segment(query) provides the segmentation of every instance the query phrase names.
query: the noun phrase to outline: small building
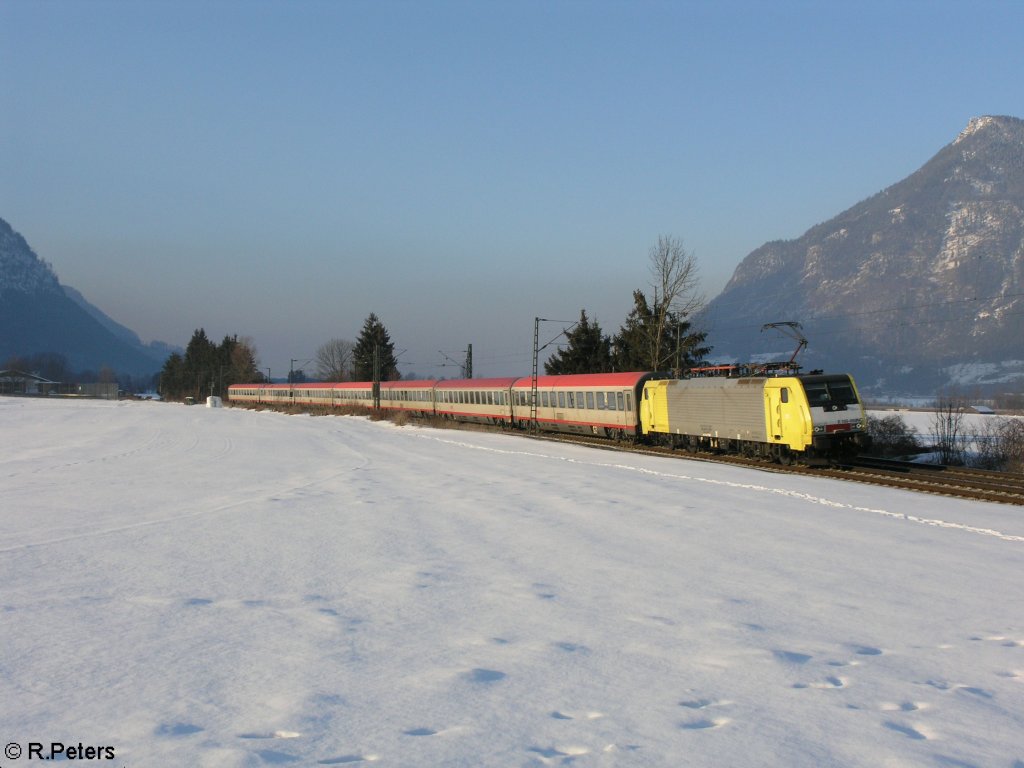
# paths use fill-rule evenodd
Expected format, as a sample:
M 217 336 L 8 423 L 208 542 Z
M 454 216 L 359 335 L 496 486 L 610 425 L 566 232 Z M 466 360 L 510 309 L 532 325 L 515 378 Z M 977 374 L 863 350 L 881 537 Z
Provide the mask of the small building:
M 987 415 L 994 415 L 995 411 L 991 407 L 984 405 L 973 405 L 969 406 L 971 410 L 978 414 Z
M 0 394 L 7 395 L 27 395 L 42 396 L 59 391 L 60 383 L 49 380 L 36 374 L 10 369 L 0 371 Z

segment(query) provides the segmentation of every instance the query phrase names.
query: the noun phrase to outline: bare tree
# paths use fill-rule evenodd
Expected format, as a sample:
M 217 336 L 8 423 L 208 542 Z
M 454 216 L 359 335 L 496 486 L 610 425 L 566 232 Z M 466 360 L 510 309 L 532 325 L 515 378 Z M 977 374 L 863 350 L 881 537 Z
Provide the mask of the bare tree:
M 1001 449 L 1005 458 L 1004 467 L 1005 471 L 1024 472 L 1024 421 L 1017 419 L 1006 419 L 1000 428 Z
M 651 340 L 652 357 L 656 357 L 655 351 L 662 348 L 669 325 L 692 314 L 704 304 L 704 296 L 699 291 L 699 280 L 697 260 L 693 253 L 686 250 L 679 239 L 671 236 L 659 235 L 656 245 L 651 248 L 649 254 L 654 300 L 655 321 L 654 336 Z
M 329 341 L 321 346 L 317 351 L 315 358 L 317 369 L 317 376 L 320 380 L 332 382 L 339 382 L 347 380 L 351 377 L 353 362 L 354 342 L 337 338 Z
M 981 468 L 995 470 L 1019 472 L 1024 468 L 1024 420 L 1013 418 L 1005 418 L 997 420 L 987 420 L 976 437 L 977 449 L 976 465 Z
M 941 463 L 946 464 L 963 464 L 963 437 L 962 432 L 965 407 L 961 398 L 948 395 L 941 395 L 937 402 L 936 410 L 933 416 L 932 433 L 935 440 L 935 447 L 939 454 Z

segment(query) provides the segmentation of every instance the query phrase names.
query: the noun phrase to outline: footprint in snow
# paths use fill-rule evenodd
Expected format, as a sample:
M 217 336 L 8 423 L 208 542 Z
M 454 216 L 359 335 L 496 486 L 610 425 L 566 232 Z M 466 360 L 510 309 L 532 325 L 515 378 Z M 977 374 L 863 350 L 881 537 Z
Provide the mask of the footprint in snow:
M 1024 640 L 1019 640 L 1003 635 L 997 635 L 973 636 L 969 639 L 973 641 L 981 641 L 996 642 L 1005 647 L 1024 647 Z
M 688 700 L 679 702 L 679 705 L 685 708 L 693 710 L 700 710 L 714 706 L 721 706 L 727 704 L 728 702 L 717 701 L 712 699 L 702 698 L 700 699 Z
M 681 723 L 680 728 L 684 730 L 710 730 L 719 728 L 731 722 L 730 718 L 721 717 L 719 718 L 707 718 Z
M 993 699 L 996 695 L 992 692 L 980 687 L 954 683 L 944 680 L 928 680 L 925 684 L 942 691 L 961 691 L 968 694 L 982 698 L 989 699 Z
M 887 721 L 882 724 L 888 729 L 894 731 L 914 740 L 926 740 L 930 738 L 928 734 L 923 729 L 919 729 L 892 721 Z
M 811 655 L 798 652 L 781 650 L 772 650 L 773 656 L 779 661 L 790 664 L 801 665 L 805 664 L 813 658 Z
M 162 723 L 155 731 L 157 735 L 164 736 L 186 736 L 204 731 L 205 729 L 199 726 L 189 723 Z
M 251 732 L 239 734 L 239 738 L 246 739 L 255 739 L 259 740 L 266 739 L 288 739 L 299 738 L 302 734 L 298 732 L 285 730 L 276 730 L 274 731 Z
M 893 711 L 912 712 L 921 710 L 927 708 L 928 704 L 921 702 L 904 701 L 906 702 L 895 703 L 885 702 L 880 705 L 881 711 Z
M 854 652 L 859 655 L 866 656 L 873 656 L 882 655 L 883 651 L 878 648 L 870 646 L 854 646 Z
M 536 596 L 541 599 L 550 600 L 557 598 L 557 595 L 552 585 L 544 583 L 536 583 L 531 584 Z
M 574 653 L 589 654 L 590 650 L 587 646 L 570 642 L 555 642 L 554 646 L 565 652 Z
M 796 689 L 824 689 L 828 690 L 844 688 L 848 685 L 848 679 L 837 676 L 827 676 L 823 681 L 808 683 L 795 683 L 792 687 Z
M 491 684 L 507 678 L 506 673 L 495 670 L 476 668 L 464 674 L 465 679 L 474 684 Z
M 559 720 L 574 720 L 578 719 L 591 720 L 595 720 L 604 717 L 603 713 L 595 711 L 590 711 L 576 714 L 563 712 L 556 710 L 549 715 L 554 719 Z
M 538 754 L 541 758 L 545 758 L 545 762 L 558 758 L 566 758 L 561 762 L 568 762 L 575 758 L 588 754 L 590 750 L 585 747 L 579 746 L 557 746 L 547 747 L 533 746 L 528 748 L 528 751 Z

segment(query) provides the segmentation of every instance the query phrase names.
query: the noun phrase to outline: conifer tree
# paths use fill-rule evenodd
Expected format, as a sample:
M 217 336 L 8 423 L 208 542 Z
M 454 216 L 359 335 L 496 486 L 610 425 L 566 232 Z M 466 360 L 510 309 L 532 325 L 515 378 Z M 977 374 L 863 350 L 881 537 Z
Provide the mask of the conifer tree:
M 614 370 L 623 371 L 673 371 L 678 375 L 701 362 L 710 351 L 710 347 L 705 345 L 706 333 L 693 330 L 686 319 L 687 313 L 669 310 L 657 305 L 651 306 L 642 290 L 634 290 L 634 307 L 619 332 L 612 341 Z
M 236 336 L 226 336 L 219 346 L 210 341 L 203 328 L 195 330 L 183 356 L 174 352 L 167 360 L 160 375 L 160 393 L 167 399 L 182 399 L 186 397 L 203 398 L 211 394 L 225 396 L 229 385 L 237 383 L 247 383 L 259 380 L 255 348 L 249 339 Z
M 199 328 L 195 331 L 186 348 L 183 367 L 184 379 L 184 392 L 195 397 L 204 397 L 208 394 L 212 394 L 211 386 L 215 381 L 219 364 L 217 350 L 217 346 L 209 340 L 203 328 Z
M 379 349 L 380 381 L 396 380 L 400 378 L 394 353 L 394 345 L 385 327 L 377 316 L 372 311 L 365 321 L 352 354 L 355 381 L 372 381 L 374 377 L 374 359 L 375 349 Z
M 550 375 L 585 373 L 600 373 L 612 370 L 611 351 L 611 339 L 603 334 L 597 321 L 590 323 L 584 308 L 581 312 L 579 321 L 566 335 L 567 345 L 552 356 L 544 365 L 545 372 Z

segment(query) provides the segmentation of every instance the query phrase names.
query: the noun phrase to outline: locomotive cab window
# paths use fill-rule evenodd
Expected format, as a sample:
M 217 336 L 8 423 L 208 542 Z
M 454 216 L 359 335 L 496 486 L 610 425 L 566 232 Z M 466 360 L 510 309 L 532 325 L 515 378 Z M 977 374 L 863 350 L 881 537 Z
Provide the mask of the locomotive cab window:
M 789 403 L 789 389 L 784 387 L 780 391 L 780 398 L 782 403 Z
M 826 407 L 835 406 L 839 408 L 857 403 L 857 398 L 849 377 L 843 376 L 824 376 L 805 379 L 803 383 L 810 406 Z

